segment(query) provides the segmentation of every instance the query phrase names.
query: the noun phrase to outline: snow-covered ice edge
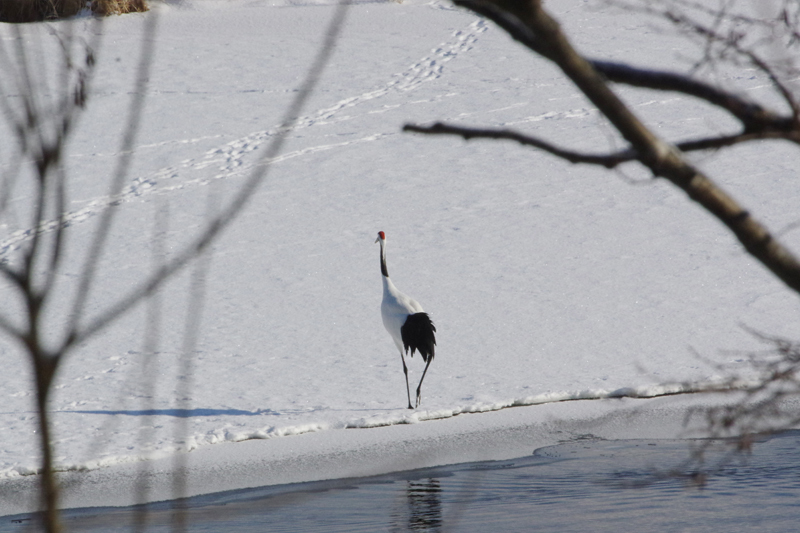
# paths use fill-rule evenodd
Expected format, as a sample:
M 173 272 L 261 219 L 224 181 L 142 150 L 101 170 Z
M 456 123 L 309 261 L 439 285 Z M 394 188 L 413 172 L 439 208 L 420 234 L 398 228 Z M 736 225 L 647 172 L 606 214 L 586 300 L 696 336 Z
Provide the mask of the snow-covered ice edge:
M 575 391 L 549 392 L 505 401 L 486 403 L 477 403 L 457 408 L 415 412 L 410 414 L 389 416 L 381 415 L 353 420 L 346 423 L 345 428 L 366 428 L 400 424 L 408 424 L 451 417 L 463 414 L 490 412 L 515 407 L 532 406 L 567 401 L 630 398 L 653 398 L 673 395 L 744 390 L 758 384 L 755 380 L 738 379 L 721 381 L 715 380 L 690 383 L 668 383 L 657 385 L 626 387 L 613 390 L 594 389 Z
M 712 380 L 696 382 L 670 383 L 619 388 L 614 390 L 592 389 L 573 391 L 549 392 L 496 402 L 481 402 L 450 408 L 398 413 L 384 413 L 330 423 L 308 423 L 286 426 L 270 426 L 256 430 L 234 431 L 228 429 L 212 430 L 203 435 L 190 436 L 176 445 L 145 454 L 113 455 L 78 463 L 62 462 L 56 464 L 56 472 L 86 472 L 121 464 L 164 459 L 178 453 L 191 452 L 203 446 L 301 435 L 329 430 L 346 429 L 366 429 L 411 424 L 452 418 L 460 415 L 486 413 L 517 407 L 533 406 L 581 400 L 585 401 L 628 398 L 635 399 L 649 399 L 669 396 L 706 393 L 720 393 L 745 390 L 757 385 L 756 379 Z M 0 479 L 39 475 L 40 469 L 30 465 L 15 465 L 0 471 Z
M 398 424 L 372 427 L 365 431 L 336 430 L 307 432 L 293 437 L 289 431 L 274 431 L 271 436 L 282 434 L 287 438 L 256 438 L 234 443 L 225 441 L 215 446 L 199 446 L 176 461 L 178 454 L 164 454 L 149 461 L 105 462 L 105 468 L 60 472 L 58 478 L 65 488 L 62 508 L 127 506 L 142 502 L 138 489 L 144 481 L 148 487 L 147 502 L 175 499 L 174 482 L 176 475 L 185 475 L 185 491 L 179 496 L 192 496 L 268 486 L 379 475 L 394 472 L 476 461 L 508 460 L 529 455 L 540 448 L 578 439 L 666 439 L 703 437 L 701 417 L 686 419 L 687 411 L 705 406 L 728 405 L 739 396 L 725 393 L 702 393 L 696 394 L 668 393 L 662 396 L 632 398 L 621 396 L 591 401 L 558 401 L 478 413 L 474 416 L 452 416 L 429 423 Z M 35 511 L 38 491 L 38 476 L 28 475 L 4 479 L 0 487 L 0 517 Z

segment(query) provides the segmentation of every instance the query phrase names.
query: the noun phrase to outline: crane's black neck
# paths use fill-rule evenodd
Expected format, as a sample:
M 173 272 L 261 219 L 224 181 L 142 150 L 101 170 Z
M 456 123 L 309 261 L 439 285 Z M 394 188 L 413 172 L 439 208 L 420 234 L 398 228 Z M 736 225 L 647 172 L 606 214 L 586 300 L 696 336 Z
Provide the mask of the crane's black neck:
M 385 254 L 384 247 L 384 241 L 381 239 L 380 246 L 381 271 L 381 272 L 384 277 L 389 277 L 388 270 L 386 264 Z

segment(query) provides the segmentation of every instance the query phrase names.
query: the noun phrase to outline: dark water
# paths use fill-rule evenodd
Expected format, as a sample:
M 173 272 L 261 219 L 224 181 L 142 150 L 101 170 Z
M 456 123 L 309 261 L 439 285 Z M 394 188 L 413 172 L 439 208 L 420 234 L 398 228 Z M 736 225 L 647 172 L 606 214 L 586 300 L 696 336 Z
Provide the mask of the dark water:
M 750 454 L 728 457 L 729 447 L 716 444 L 708 450 L 702 476 L 697 474 L 699 464 L 687 460 L 699 441 L 618 441 L 582 440 L 537 450 L 533 455 L 515 460 L 473 463 L 411 471 L 375 477 L 276 486 L 215 494 L 184 500 L 185 532 L 343 532 L 408 531 L 422 532 L 611 531 L 636 530 L 640 531 L 779 532 L 800 531 L 800 430 L 756 442 Z M 67 531 L 94 532 L 134 531 L 135 519 L 146 519 L 146 532 L 172 531 L 175 501 L 147 506 L 145 515 L 135 508 L 96 508 L 65 511 Z M 2 517 L 0 531 L 31 531 L 34 527 L 31 516 Z

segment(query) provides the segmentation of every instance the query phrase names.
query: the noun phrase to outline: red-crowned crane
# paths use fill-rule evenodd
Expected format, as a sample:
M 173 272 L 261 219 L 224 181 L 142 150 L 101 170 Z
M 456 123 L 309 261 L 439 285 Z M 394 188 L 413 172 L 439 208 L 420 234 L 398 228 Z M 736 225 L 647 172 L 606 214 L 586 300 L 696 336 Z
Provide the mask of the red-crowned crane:
M 381 306 L 382 319 L 385 327 L 391 336 L 400 352 L 406 382 L 408 399 L 408 408 L 413 409 L 410 398 L 407 367 L 405 361 L 405 356 L 410 348 L 412 357 L 417 350 L 426 364 L 416 392 L 416 407 L 419 407 L 421 396 L 421 386 L 428 368 L 434 357 L 436 343 L 434 334 L 436 329 L 430 318 L 417 301 L 400 292 L 394 285 L 389 277 L 386 264 L 385 249 L 386 234 L 379 230 L 376 242 L 380 242 L 380 257 L 383 286 L 383 298 Z

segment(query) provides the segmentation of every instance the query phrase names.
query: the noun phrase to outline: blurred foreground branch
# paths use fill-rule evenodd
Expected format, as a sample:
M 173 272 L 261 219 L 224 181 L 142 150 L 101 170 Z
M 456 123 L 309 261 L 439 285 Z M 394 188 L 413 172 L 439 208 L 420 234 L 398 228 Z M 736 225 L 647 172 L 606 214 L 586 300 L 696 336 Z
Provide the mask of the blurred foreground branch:
M 132 310 L 203 253 L 244 209 L 256 188 L 264 181 L 272 160 L 279 154 L 303 107 L 318 84 L 320 77 L 332 54 L 348 7 L 342 2 L 335 11 L 317 53 L 269 144 L 260 156 L 256 166 L 228 203 L 218 208 L 192 240 L 150 273 L 144 273 L 135 288 L 93 313 L 88 310 L 97 271 L 104 255 L 118 211 L 116 199 L 125 185 L 135 149 L 138 130 L 145 103 L 146 87 L 155 51 L 157 20 L 156 12 L 147 15 L 141 42 L 140 58 L 119 156 L 108 188 L 108 202 L 94 226 L 90 243 L 78 270 L 78 288 L 62 316 L 54 316 L 51 306 L 57 291 L 56 280 L 65 273 L 65 250 L 69 245 L 69 226 L 66 220 L 70 179 L 63 162 L 75 121 L 91 101 L 91 81 L 96 69 L 96 56 L 103 32 L 101 20 L 91 21 L 85 37 L 76 35 L 77 25 L 65 23 L 63 32 L 50 31 L 63 53 L 57 62 L 61 78 L 55 96 L 47 91 L 48 64 L 39 64 L 28 52 L 31 38 L 17 27 L 0 29 L 11 33 L 11 39 L 0 41 L 0 110 L 16 144 L 12 159 L 4 165 L 0 185 L 0 217 L 5 217 L 8 227 L 20 226 L 27 236 L 20 247 L 0 257 L 0 280 L 19 305 L 0 310 L 0 332 L 18 342 L 30 362 L 35 379 L 40 448 L 42 453 L 41 488 L 44 528 L 51 533 L 61 531 L 58 513 L 59 493 L 54 471 L 49 399 L 57 374 L 70 352 Z M 21 189 L 32 192 L 33 205 L 24 207 L 21 217 L 9 207 L 14 194 Z M 63 333 L 55 334 L 54 322 L 67 324 Z

